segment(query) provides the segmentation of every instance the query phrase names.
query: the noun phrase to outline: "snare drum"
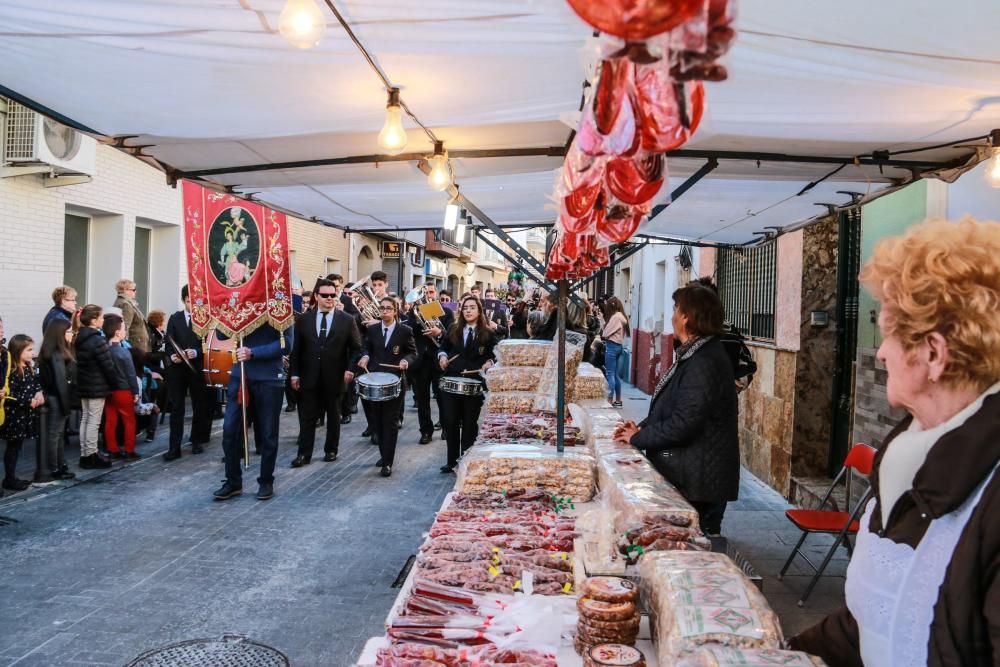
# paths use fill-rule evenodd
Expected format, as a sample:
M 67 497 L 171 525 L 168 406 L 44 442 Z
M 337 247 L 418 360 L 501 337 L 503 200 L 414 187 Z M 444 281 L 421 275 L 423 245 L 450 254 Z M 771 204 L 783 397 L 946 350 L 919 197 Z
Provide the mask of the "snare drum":
M 235 362 L 234 356 L 235 356 L 234 350 L 213 349 L 209 349 L 205 355 L 203 372 L 206 385 L 212 387 L 228 387 L 231 377 L 233 367 Z
M 379 402 L 393 400 L 401 395 L 401 378 L 393 374 L 384 372 L 375 372 L 361 375 L 355 378 L 358 393 L 361 398 L 371 401 Z
M 448 393 L 467 396 L 479 396 L 483 394 L 483 385 L 481 381 L 469 378 L 451 377 L 442 377 L 439 381 L 439 388 Z

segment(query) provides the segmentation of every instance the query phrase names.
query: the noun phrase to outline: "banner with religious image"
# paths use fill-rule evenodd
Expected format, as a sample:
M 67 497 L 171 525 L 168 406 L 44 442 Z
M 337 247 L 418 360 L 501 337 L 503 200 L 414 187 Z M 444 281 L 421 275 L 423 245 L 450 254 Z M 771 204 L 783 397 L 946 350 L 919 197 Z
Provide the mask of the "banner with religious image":
M 290 283 L 286 215 L 260 205 L 208 189 L 192 182 L 183 181 L 184 230 L 193 328 L 201 337 L 214 328 L 229 337 L 245 336 L 266 323 L 282 332 L 294 323 Z

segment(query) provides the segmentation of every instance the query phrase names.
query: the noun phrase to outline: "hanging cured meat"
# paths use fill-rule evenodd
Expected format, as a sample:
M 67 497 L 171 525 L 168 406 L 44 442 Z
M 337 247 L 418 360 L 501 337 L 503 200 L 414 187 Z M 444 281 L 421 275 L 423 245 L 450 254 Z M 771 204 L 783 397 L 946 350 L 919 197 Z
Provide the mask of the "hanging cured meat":
M 692 18 L 704 6 L 704 0 L 568 0 L 569 5 L 586 22 L 598 30 L 627 40 L 642 40 L 672 29 Z

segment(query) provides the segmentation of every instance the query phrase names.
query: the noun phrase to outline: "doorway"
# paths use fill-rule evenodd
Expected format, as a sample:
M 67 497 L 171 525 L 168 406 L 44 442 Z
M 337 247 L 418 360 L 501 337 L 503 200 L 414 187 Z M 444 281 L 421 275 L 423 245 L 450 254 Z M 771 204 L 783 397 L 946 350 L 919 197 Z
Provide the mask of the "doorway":
M 83 305 L 88 303 L 88 283 L 90 218 L 66 213 L 64 231 L 63 260 L 63 274 L 62 283 L 76 289 L 78 296 L 78 304 Z
M 857 348 L 857 340 L 859 309 L 859 278 L 861 255 L 862 214 L 859 207 L 840 213 L 838 224 L 838 264 L 836 318 L 837 327 L 832 396 L 833 402 L 833 419 L 829 449 L 828 474 L 832 477 L 839 471 L 851 443 Z
M 152 249 L 152 229 L 136 225 L 135 232 L 133 279 L 136 284 L 136 297 L 139 303 L 140 309 L 143 313 L 148 313 L 150 300 L 150 269 Z

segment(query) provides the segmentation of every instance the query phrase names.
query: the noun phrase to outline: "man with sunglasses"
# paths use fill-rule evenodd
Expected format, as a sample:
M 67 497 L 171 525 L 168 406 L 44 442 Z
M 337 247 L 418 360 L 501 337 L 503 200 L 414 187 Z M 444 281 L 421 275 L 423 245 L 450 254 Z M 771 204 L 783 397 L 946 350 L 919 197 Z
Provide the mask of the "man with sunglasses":
M 299 392 L 300 428 L 298 452 L 291 465 L 294 469 L 309 464 L 313 453 L 317 419 L 326 416 L 326 436 L 324 446 L 324 461 L 331 462 L 338 458 L 342 397 L 346 387 L 354 378 L 353 369 L 361 350 L 361 335 L 354 318 L 337 306 L 339 294 L 333 281 L 322 279 L 317 282 L 314 292 L 317 308 L 300 316 L 296 320 L 294 342 L 290 358 L 291 387 Z

